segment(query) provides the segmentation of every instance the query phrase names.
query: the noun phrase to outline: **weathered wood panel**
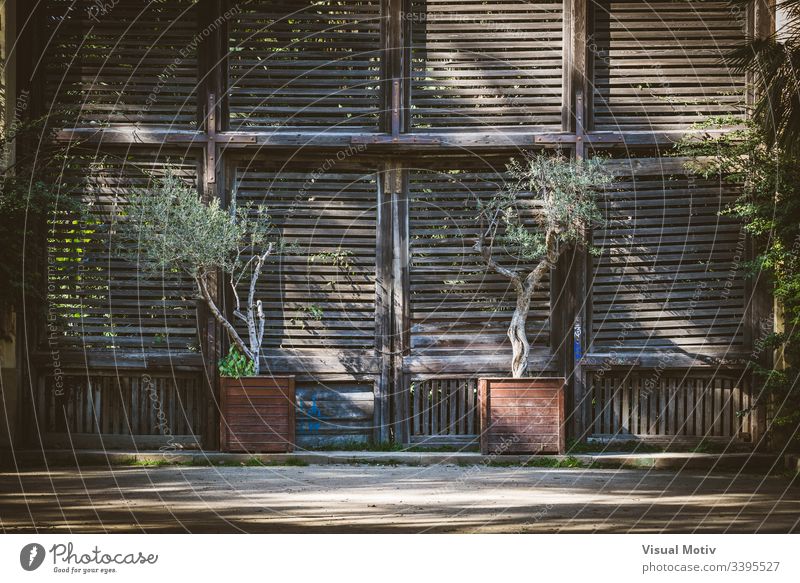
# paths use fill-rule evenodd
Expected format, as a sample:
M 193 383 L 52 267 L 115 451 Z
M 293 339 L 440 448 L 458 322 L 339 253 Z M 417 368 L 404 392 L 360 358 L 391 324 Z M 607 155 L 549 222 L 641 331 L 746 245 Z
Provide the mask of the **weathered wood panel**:
M 602 130 L 664 130 L 685 128 L 710 116 L 744 116 L 745 75 L 733 72 L 720 61 L 726 53 L 743 42 L 746 36 L 746 8 L 733 9 L 727 1 L 700 1 L 680 2 L 665 0 L 642 2 L 638 0 L 601 0 L 594 3 L 594 29 L 588 44 L 593 55 L 594 77 L 594 128 Z
M 375 173 L 368 169 L 359 169 L 323 157 L 307 160 L 298 160 L 279 166 L 257 159 L 236 167 L 235 188 L 237 204 L 251 203 L 265 207 L 279 234 L 287 245 L 286 253 L 274 258 L 265 269 L 257 289 L 267 319 L 264 348 L 354 350 L 374 349 L 375 308 L 377 188 Z M 244 285 L 239 289 L 244 302 L 247 290 Z
M 377 0 L 273 1 L 254 0 L 237 3 L 239 11 L 230 22 L 229 80 L 230 126 L 238 129 L 279 126 L 334 128 L 377 127 L 380 110 L 381 34 L 381 3 Z
M 700 439 L 710 438 L 751 440 L 754 431 L 753 416 L 750 411 L 753 401 L 751 385 L 745 373 L 737 374 L 703 371 L 648 370 L 634 369 L 630 370 L 613 370 L 589 373 L 589 382 L 593 405 L 592 431 L 595 437 L 622 439 L 629 438 Z
M 325 447 L 360 444 L 366 444 L 372 438 L 375 401 L 373 383 L 333 382 L 301 382 L 296 385 L 296 442 L 298 447 L 310 449 Z
M 662 172 L 658 158 L 646 160 L 634 158 L 617 165 L 619 181 L 614 190 L 606 193 L 601 205 L 607 220 L 605 227 L 594 231 L 593 244 L 601 253 L 595 257 L 592 287 L 593 317 L 593 350 L 620 349 L 635 347 L 705 350 L 723 347 L 731 350 L 742 349 L 745 341 L 746 278 L 742 268 L 746 257 L 746 233 L 738 220 L 720 214 L 737 196 L 737 189 L 722 180 L 707 180 L 671 170 L 676 160 L 667 160 Z
M 135 191 L 143 191 L 169 167 L 190 184 L 195 183 L 197 173 L 196 162 L 178 151 L 163 150 L 159 156 L 140 151 L 105 150 L 77 157 L 63 170 L 61 195 L 91 206 L 87 217 L 71 210 L 58 212 L 50 226 L 48 237 L 48 343 L 63 348 L 109 348 L 183 350 L 197 344 L 194 284 L 187 278 L 168 274 L 157 277 L 146 275 L 128 254 L 136 254 L 137 242 L 122 240 L 115 227 L 116 222 L 122 220 L 128 196 Z
M 178 448 L 198 443 L 205 419 L 202 404 L 203 385 L 199 374 L 146 371 L 122 371 L 106 370 L 52 375 L 41 375 L 35 397 L 37 433 L 42 436 L 46 435 L 49 446 L 61 445 L 67 447 L 74 437 L 77 448 L 95 437 L 98 445 L 106 441 L 106 447 L 114 447 L 116 443 L 126 445 L 174 447 Z
M 447 0 L 413 0 L 410 14 L 404 16 L 411 21 L 411 116 L 413 128 L 480 127 L 488 131 L 495 127 L 518 125 L 560 128 L 561 119 L 563 23 L 562 1 L 548 0 L 533 2 L 510 0 L 499 2 L 470 2 Z
M 69 127 L 77 125 L 105 126 L 111 124 L 167 126 L 177 128 L 188 128 L 197 126 L 197 47 L 200 41 L 198 34 L 198 4 L 190 0 L 145 3 L 135 0 L 116 0 L 112 2 L 96 2 L 92 0 L 55 0 L 44 3 L 46 30 L 44 52 L 44 89 L 54 124 Z
M 565 452 L 564 401 L 564 389 L 565 379 L 541 377 L 517 379 L 501 378 L 481 378 L 477 386 L 480 404 L 481 435 L 480 440 L 481 452 L 485 454 L 538 453 L 561 453 Z
M 258 452 L 291 452 L 294 448 L 295 424 L 294 408 L 295 398 L 295 382 L 293 377 L 274 377 L 261 376 L 236 379 L 227 377 L 220 378 L 220 446 L 223 451 Z
M 476 441 L 479 433 L 479 416 L 477 390 L 477 379 L 466 377 L 455 378 L 448 377 L 412 381 L 409 393 L 411 423 L 410 442 L 431 445 L 463 445 Z

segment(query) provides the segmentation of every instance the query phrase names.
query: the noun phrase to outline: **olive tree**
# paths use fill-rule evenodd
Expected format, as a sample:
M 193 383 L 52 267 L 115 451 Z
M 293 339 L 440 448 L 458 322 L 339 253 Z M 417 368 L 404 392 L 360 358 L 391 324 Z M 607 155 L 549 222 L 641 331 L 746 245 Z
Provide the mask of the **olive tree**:
M 259 360 L 265 329 L 265 318 L 261 300 L 256 297 L 256 287 L 266 261 L 278 250 L 280 243 L 264 210 L 249 206 L 222 208 L 216 198 L 206 204 L 201 201 L 194 187 L 171 171 L 156 179 L 151 187 L 134 192 L 127 201 L 124 218 L 119 222 L 118 229 L 124 246 L 143 272 L 162 277 L 174 275 L 187 276 L 193 281 L 198 295 L 227 333 L 233 345 L 252 362 L 251 372 L 256 375 L 260 372 Z M 247 326 L 247 342 L 217 304 L 212 289 L 218 272 L 225 277 L 234 297 L 233 316 Z M 248 283 L 245 307 L 241 304 L 238 288 L 243 281 Z
M 521 161 L 513 160 L 508 166 L 509 179 L 505 188 L 488 202 L 478 203 L 479 234 L 474 245 L 487 268 L 508 279 L 516 297 L 515 309 L 507 332 L 512 348 L 511 374 L 515 379 L 527 375 L 530 346 L 527 336 L 526 326 L 533 294 L 564 251 L 576 245 L 589 247 L 587 236 L 591 226 L 602 222 L 603 218 L 597 203 L 596 193 L 610 185 L 613 179 L 600 159 L 578 160 L 568 158 L 561 154 L 533 154 Z

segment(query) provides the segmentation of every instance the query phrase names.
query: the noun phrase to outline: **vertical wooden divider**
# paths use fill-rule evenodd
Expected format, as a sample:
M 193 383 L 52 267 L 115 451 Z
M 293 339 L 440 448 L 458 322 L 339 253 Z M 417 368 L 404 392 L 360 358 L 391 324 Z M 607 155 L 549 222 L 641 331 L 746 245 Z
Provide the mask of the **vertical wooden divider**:
M 392 293 L 393 289 L 392 254 L 393 249 L 392 238 L 392 188 L 391 183 L 393 170 L 390 164 L 386 164 L 381 167 L 378 183 L 378 196 L 376 228 L 377 261 L 376 270 L 376 304 L 375 343 L 380 365 L 380 374 L 375 386 L 375 397 L 373 438 L 377 443 L 389 442 L 390 416 L 390 405 L 392 382 L 393 347 L 392 338 Z
M 227 71 L 221 66 L 225 61 L 224 56 L 227 52 L 227 24 L 223 18 L 219 18 L 226 10 L 228 0 L 203 0 L 200 4 L 200 16 L 198 20 L 198 35 L 200 39 L 199 60 L 199 72 L 198 111 L 201 115 L 199 126 L 205 129 L 206 144 L 200 186 L 204 202 L 208 203 L 215 198 L 220 200 L 223 205 L 228 204 L 226 189 L 228 182 L 218 143 L 215 139 L 217 132 L 226 130 L 227 122 L 223 117 L 222 101 L 226 99 Z M 198 332 L 205 335 L 200 341 L 205 359 L 205 369 L 208 391 L 201 391 L 201 398 L 205 400 L 203 430 L 203 446 L 208 449 L 219 448 L 220 388 L 217 366 L 225 341 L 221 328 L 205 306 L 201 302 L 198 307 Z M 226 306 L 225 287 L 220 280 L 223 274 L 219 274 L 210 292 L 220 306 Z M 205 30 L 211 30 L 208 35 L 201 34 Z

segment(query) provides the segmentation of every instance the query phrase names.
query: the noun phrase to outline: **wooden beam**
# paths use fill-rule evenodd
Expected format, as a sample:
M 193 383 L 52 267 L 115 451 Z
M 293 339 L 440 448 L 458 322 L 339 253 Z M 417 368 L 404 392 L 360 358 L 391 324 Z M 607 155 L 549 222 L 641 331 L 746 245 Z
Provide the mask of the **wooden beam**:
M 390 183 L 392 168 L 391 164 L 385 164 L 382 168 L 382 173 L 378 182 L 378 196 L 376 228 L 376 261 L 375 349 L 380 363 L 380 375 L 375 385 L 374 429 L 373 438 L 378 443 L 388 442 L 390 425 L 390 403 L 392 383 L 393 351 L 392 332 L 393 326 L 392 309 L 393 271 L 392 188 Z
M 392 226 L 392 254 L 393 258 L 392 279 L 392 338 L 394 413 L 393 418 L 394 440 L 399 443 L 406 443 L 410 434 L 408 408 L 409 385 L 403 358 L 410 351 L 410 290 L 409 273 L 408 188 L 407 172 L 398 162 L 394 162 L 393 168 L 387 174 L 387 186 L 391 190 Z
M 746 314 L 746 336 L 752 349 L 751 357 L 763 368 L 770 368 L 773 364 L 773 351 L 760 345 L 764 339 L 774 328 L 774 318 L 771 288 L 765 274 L 760 272 L 753 277 L 748 277 L 745 283 L 745 293 L 748 300 L 748 308 Z M 768 38 L 775 31 L 776 17 L 774 0 L 755 0 L 748 11 L 748 25 L 753 37 L 760 39 Z M 756 448 L 766 447 L 768 435 L 767 418 L 768 399 L 764 397 L 765 383 L 754 375 L 752 381 L 752 395 L 759 403 L 753 415 L 753 442 Z M 748 89 L 747 105 L 753 108 L 759 96 L 757 92 L 758 84 L 753 75 L 749 74 L 747 80 Z M 756 242 L 748 235 L 746 244 L 748 257 L 751 261 L 758 253 Z
M 651 348 L 650 350 L 632 349 L 604 351 L 600 350 L 589 352 L 582 357 L 582 365 L 585 370 L 595 370 L 620 367 L 663 368 L 711 368 L 740 369 L 744 367 L 750 358 L 749 352 L 732 352 L 723 348 L 714 350 L 707 350 L 692 352 L 688 350 L 680 351 L 667 349 L 661 350 Z
M 395 155 L 423 151 L 441 154 L 462 152 L 466 148 L 483 154 L 495 150 L 512 150 L 534 146 L 547 148 L 570 146 L 578 141 L 578 134 L 568 132 L 533 132 L 502 128 L 487 132 L 481 131 L 427 130 L 394 137 L 387 133 L 370 132 L 314 131 L 216 131 L 215 140 L 220 147 L 245 151 L 253 150 L 297 148 L 334 150 L 362 144 L 377 152 Z M 188 146 L 205 147 L 209 138 L 206 131 L 153 129 L 117 126 L 112 128 L 65 128 L 54 134 L 58 143 L 78 142 L 88 144 L 143 146 Z M 669 148 L 677 142 L 686 139 L 702 139 L 721 136 L 742 129 L 739 125 L 723 129 L 705 130 L 689 129 L 683 130 L 611 132 L 607 131 L 591 131 L 582 135 L 582 140 L 588 147 L 632 147 L 647 146 Z
M 221 71 L 220 66 L 224 61 L 225 48 L 227 44 L 227 30 L 224 20 L 216 20 L 225 12 L 226 0 L 202 0 L 199 7 L 198 34 L 202 40 L 199 51 L 200 77 L 202 81 L 198 93 L 198 109 L 202 116 L 200 124 L 206 136 L 203 142 L 205 146 L 201 187 L 203 200 L 207 203 L 215 199 L 225 202 L 227 178 L 225 164 L 219 163 L 220 148 L 216 137 L 223 126 L 220 96 L 225 96 L 227 71 Z M 219 447 L 219 400 L 220 390 L 217 366 L 225 340 L 221 327 L 204 304 L 198 303 L 198 330 L 200 334 L 199 342 L 203 350 L 206 378 L 210 390 L 202 393 L 206 396 L 205 419 L 203 426 L 203 442 L 205 447 L 212 448 Z M 218 305 L 225 305 L 224 286 L 219 285 L 221 274 L 212 282 L 209 290 Z M 206 36 L 200 33 L 211 30 Z
M 202 370 L 204 362 L 202 355 L 195 352 L 183 351 L 139 350 L 59 350 L 56 355 L 64 370 L 76 370 L 85 371 L 89 369 L 128 370 L 156 370 L 160 369 L 189 372 L 196 372 Z M 32 354 L 32 362 L 37 368 L 51 365 L 54 357 L 51 352 L 40 351 Z
M 493 351 L 486 353 L 461 353 L 455 356 L 451 355 L 407 355 L 403 357 L 403 368 L 409 375 L 427 375 L 436 374 L 459 375 L 486 374 L 490 371 L 508 371 L 511 356 L 510 349 L 506 351 Z M 532 347 L 529 359 L 529 370 L 534 371 L 557 371 L 557 356 L 553 354 L 549 347 Z

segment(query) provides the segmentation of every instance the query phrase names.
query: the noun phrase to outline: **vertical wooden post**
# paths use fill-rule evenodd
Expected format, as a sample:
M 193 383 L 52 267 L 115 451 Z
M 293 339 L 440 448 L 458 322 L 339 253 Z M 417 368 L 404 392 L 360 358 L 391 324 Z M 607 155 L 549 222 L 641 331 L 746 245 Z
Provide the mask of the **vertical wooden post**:
M 410 7 L 410 0 L 383 0 L 382 6 L 383 56 L 382 66 L 383 82 L 383 103 L 382 130 L 397 138 L 403 132 L 408 131 L 408 122 L 407 117 L 409 93 L 408 77 L 410 45 L 408 38 L 411 22 L 403 16 Z
M 774 318 L 772 311 L 771 291 L 765 276 L 759 273 L 754 279 L 747 278 L 745 284 L 746 296 L 750 298 L 747 316 L 745 336 L 755 355 L 758 363 L 761 367 L 768 368 L 773 365 L 773 353 L 760 345 L 765 336 L 773 330 Z M 756 38 L 767 38 L 775 31 L 775 5 L 769 0 L 755 0 L 748 11 L 748 30 Z M 752 439 L 755 448 L 767 446 L 768 414 L 769 405 L 763 397 L 764 383 L 753 378 L 752 383 L 752 395 L 759 403 L 752 417 L 753 434 Z M 757 99 L 757 80 L 750 74 L 747 79 L 748 92 L 747 99 L 748 108 L 754 106 Z M 747 255 L 751 260 L 757 252 L 754 241 L 748 236 L 747 243 Z
M 389 338 L 381 342 L 387 358 L 381 357 L 382 400 L 376 404 L 385 416 L 383 426 L 391 419 L 393 439 L 398 443 L 407 442 L 410 432 L 408 409 L 408 378 L 404 371 L 403 358 L 408 352 L 409 292 L 408 275 L 408 208 L 406 170 L 398 159 L 391 159 L 386 166 L 381 203 L 383 210 L 381 235 L 383 242 L 379 252 L 387 254 L 385 260 L 390 269 L 385 274 L 384 282 L 390 292 L 391 304 L 383 307 L 384 312 L 379 318 L 387 318 Z M 384 49 L 384 112 L 382 129 L 396 139 L 410 128 L 407 115 L 410 97 L 408 79 L 410 47 L 410 20 L 403 17 L 410 8 L 410 0 L 384 0 L 385 17 L 383 25 L 385 30 Z M 388 432 L 381 435 L 388 438 Z
M 221 117 L 221 102 L 226 90 L 226 71 L 221 67 L 227 43 L 227 25 L 222 19 L 215 20 L 225 12 L 226 0 L 203 0 L 199 5 L 198 32 L 209 30 L 209 34 L 200 36 L 203 40 L 198 57 L 200 85 L 198 95 L 202 126 L 205 130 L 206 140 L 200 184 L 203 200 L 207 203 L 216 198 L 224 202 L 226 181 L 225 165 L 218 162 L 220 152 L 216 134 L 224 127 Z M 198 308 L 198 331 L 201 336 L 201 345 L 205 359 L 205 369 L 208 392 L 204 392 L 205 402 L 205 411 L 202 435 L 204 448 L 219 448 L 219 381 L 217 373 L 217 362 L 221 355 L 224 338 L 220 327 L 202 302 Z M 219 285 L 219 273 L 217 281 L 213 282 L 210 291 L 219 305 L 224 305 L 224 286 Z
M 584 439 L 588 430 L 590 401 L 581 361 L 587 342 L 589 319 L 590 290 L 587 281 L 590 262 L 586 250 L 577 248 L 571 257 L 565 257 L 562 264 L 565 298 L 561 308 L 563 363 L 562 373 L 567 380 L 566 389 L 569 393 L 569 413 L 571 436 L 578 439 Z M 569 115 L 563 116 L 564 130 L 575 132 L 575 159 L 584 159 L 587 154 L 585 136 L 588 125 L 591 97 L 589 41 L 590 27 L 590 8 L 588 0 L 569 0 L 565 16 L 565 29 L 571 36 L 565 37 L 564 62 L 565 103 L 570 105 Z
M 408 400 L 409 394 L 408 377 L 404 369 L 404 357 L 409 353 L 409 323 L 410 319 L 409 302 L 409 252 L 407 174 L 399 162 L 394 162 L 389 181 L 392 192 L 392 253 L 393 257 L 392 282 L 392 335 L 394 414 L 393 422 L 394 438 L 397 443 L 407 443 L 410 433 L 410 426 Z
M 24 427 L 18 434 L 25 445 L 43 448 L 44 425 L 46 421 L 37 411 L 37 387 L 44 382 L 44 376 L 33 363 L 34 352 L 43 340 L 42 336 L 46 329 L 46 308 L 37 302 L 32 302 L 27 295 L 23 295 L 21 309 L 16 315 L 16 360 L 18 371 L 19 419 Z M 19 114 L 21 121 L 35 119 L 44 114 L 44 94 L 42 83 L 45 63 L 39 58 L 44 47 L 44 7 L 42 3 L 16 2 L 15 30 L 17 38 L 14 46 L 8 46 L 7 65 L 15 67 L 15 96 L 5 95 L 8 100 L 24 94 L 28 96 L 28 106 L 24 111 L 16 112 L 16 105 L 12 103 L 13 115 Z M 30 155 L 37 147 L 37 138 L 24 132 L 14 138 L 14 151 L 15 161 Z M 27 265 L 25 269 L 38 270 L 46 277 L 46 259 L 43 265 Z M 41 236 L 45 237 L 47 224 L 39 225 Z M 7 7 L 7 14 L 13 14 L 14 10 L 9 12 Z
M 376 229 L 376 302 L 375 341 L 376 351 L 380 364 L 379 376 L 375 385 L 375 400 L 373 422 L 373 440 L 379 443 L 388 442 L 390 423 L 390 400 L 392 383 L 393 349 L 392 337 L 393 243 L 392 220 L 392 194 L 393 166 L 389 163 L 381 167 L 381 174 L 378 181 Z

